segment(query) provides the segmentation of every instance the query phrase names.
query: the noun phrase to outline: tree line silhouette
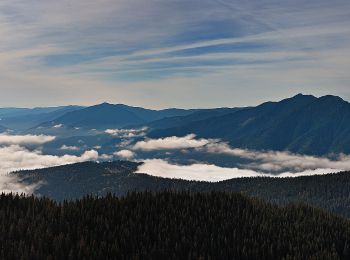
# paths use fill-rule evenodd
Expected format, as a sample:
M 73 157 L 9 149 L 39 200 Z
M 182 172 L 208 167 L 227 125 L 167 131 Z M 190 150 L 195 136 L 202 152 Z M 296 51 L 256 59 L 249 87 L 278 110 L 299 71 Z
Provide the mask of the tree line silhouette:
M 146 192 L 138 193 L 134 192 L 120 198 L 110 194 L 104 197 L 86 196 L 80 200 L 57 202 L 47 198 L 27 197 L 22 195 L 4 194 L 0 195 L 0 259 L 7 259 L 350 259 L 350 224 L 348 220 L 319 209 L 302 204 L 289 204 L 283 207 L 268 203 L 239 194 L 219 192 L 201 193 L 177 192 Z

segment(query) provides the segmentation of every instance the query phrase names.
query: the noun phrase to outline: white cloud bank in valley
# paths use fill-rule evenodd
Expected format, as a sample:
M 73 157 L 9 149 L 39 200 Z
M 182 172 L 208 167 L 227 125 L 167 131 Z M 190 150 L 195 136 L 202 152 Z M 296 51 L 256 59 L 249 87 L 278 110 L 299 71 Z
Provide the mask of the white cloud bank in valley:
M 138 168 L 138 172 L 161 177 L 215 182 L 234 178 L 263 176 L 276 177 L 293 177 L 322 174 L 337 172 L 343 170 L 350 170 L 350 155 L 338 155 L 334 160 L 327 158 L 294 154 L 287 152 L 265 151 L 255 151 L 244 149 L 232 148 L 226 143 L 216 139 L 197 138 L 193 133 L 182 137 L 175 136 L 156 139 L 146 139 L 133 145 L 128 142 L 124 148 L 111 155 L 104 154 L 100 156 L 96 150 L 85 151 L 79 156 L 66 154 L 62 156 L 43 154 L 40 148 L 43 144 L 54 140 L 55 136 L 33 135 L 0 135 L 0 191 L 8 192 L 12 191 L 19 192 L 32 193 L 40 184 L 30 186 L 22 184 L 15 176 L 7 173 L 17 170 L 41 168 L 100 159 L 112 159 L 114 155 L 124 159 L 136 158 L 136 151 L 162 151 L 191 149 L 196 152 L 215 154 L 223 154 L 249 160 L 245 165 L 239 165 L 239 168 L 227 168 L 205 163 L 197 163 L 190 165 L 177 165 L 161 159 L 146 159 L 142 165 Z M 126 129 L 109 129 L 108 134 L 124 138 L 130 134 L 137 135 L 142 135 L 144 130 Z M 72 150 L 76 147 L 62 146 L 60 150 Z
M 159 150 L 171 150 L 178 149 L 195 148 L 202 147 L 210 143 L 210 142 L 214 142 L 214 140 L 206 139 L 196 139 L 194 134 L 190 134 L 183 137 L 179 137 L 175 136 L 157 139 L 149 139 L 144 141 L 140 141 L 136 143 L 133 147 L 134 150 L 142 150 L 146 151 Z
M 22 169 L 32 169 L 48 167 L 79 162 L 90 160 L 98 160 L 98 152 L 94 150 L 86 151 L 80 156 L 70 155 L 57 156 L 55 155 L 47 155 L 43 154 L 40 150 L 31 151 L 25 148 L 18 145 L 13 145 L 9 146 L 0 148 L 0 158 L 2 158 L 0 165 L 1 171 L 7 173 L 15 170 Z
M 247 165 L 249 168 L 258 170 L 275 172 L 282 171 L 286 169 L 292 169 L 295 171 L 301 171 L 311 169 L 327 169 L 350 170 L 350 155 L 339 154 L 335 160 L 324 157 L 319 157 L 295 154 L 289 152 L 269 151 L 253 151 L 245 149 L 232 148 L 225 143 L 211 143 L 203 148 L 206 152 L 221 154 L 226 154 L 256 161 Z
M 169 163 L 165 160 L 157 159 L 153 159 L 149 160 L 145 160 L 143 164 L 139 166 L 137 173 L 145 173 L 154 176 L 166 178 L 201 181 L 216 182 L 235 178 L 250 177 L 296 177 L 314 175 L 318 175 L 327 174 L 335 171 L 332 169 L 324 169 L 308 170 L 298 173 L 286 172 L 276 175 L 270 174 L 266 174 L 252 170 L 248 169 L 230 168 L 220 167 L 215 165 L 198 163 L 190 165 L 178 165 Z
M 256 151 L 231 147 L 226 143 L 216 139 L 207 139 L 201 138 L 199 139 L 193 134 L 182 137 L 175 136 L 163 138 L 146 140 L 137 142 L 133 147 L 134 150 L 145 150 L 143 151 L 182 149 L 190 148 L 200 152 L 215 154 L 224 154 L 249 160 L 249 162 L 239 166 L 244 169 L 214 168 L 216 166 L 204 164 L 196 164 L 191 168 L 188 166 L 171 166 L 170 171 L 176 169 L 180 171 L 177 175 L 187 171 L 189 176 L 197 174 L 192 174 L 195 168 L 203 170 L 203 172 L 216 170 L 218 174 L 223 173 L 224 176 L 248 177 L 255 176 L 262 176 L 264 172 L 275 173 L 282 177 L 293 175 L 293 176 L 318 174 L 319 173 L 333 172 L 345 170 L 350 170 L 350 155 L 339 154 L 333 161 L 329 158 L 295 154 L 289 152 L 267 151 Z M 170 166 L 159 161 L 145 161 L 148 162 L 143 167 L 151 167 L 147 169 L 142 167 L 142 170 L 149 170 L 149 174 L 167 174 L 163 171 L 162 173 L 157 170 L 156 164 L 160 167 Z M 184 179 L 191 178 L 183 176 Z M 222 177 L 218 176 L 219 180 Z M 205 174 L 199 176 L 205 176 Z
M 54 140 L 56 138 L 52 136 L 37 135 L 39 136 L 31 135 L 0 135 L 0 192 L 18 192 L 31 193 L 41 184 L 33 185 L 25 185 L 18 180 L 16 176 L 9 174 L 10 172 L 23 169 L 32 169 L 49 167 L 86 161 L 93 160 L 97 160 L 99 157 L 98 151 L 93 150 L 86 151 L 79 156 L 71 155 L 66 155 L 60 156 L 43 154 L 39 148 L 33 150 L 26 147 L 27 145 L 32 146 L 39 146 L 43 144 Z

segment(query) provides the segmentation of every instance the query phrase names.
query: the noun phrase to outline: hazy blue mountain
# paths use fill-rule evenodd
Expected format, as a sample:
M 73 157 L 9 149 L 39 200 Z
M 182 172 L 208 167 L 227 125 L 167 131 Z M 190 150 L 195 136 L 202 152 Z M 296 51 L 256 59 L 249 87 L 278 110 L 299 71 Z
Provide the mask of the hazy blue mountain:
M 84 108 L 80 106 L 61 106 L 59 107 L 40 108 L 26 109 L 21 109 L 23 108 L 18 109 L 14 108 L 8 109 L 0 109 L 0 114 L 2 110 L 1 120 L 1 124 L 13 130 L 18 131 L 22 131 L 33 127 L 45 122 L 53 120 L 63 115 L 68 112 L 69 112 Z
M 153 110 L 137 107 L 133 107 L 121 104 L 112 104 L 105 103 L 89 107 L 79 110 L 67 113 L 60 117 L 50 122 L 46 122 L 40 126 L 44 127 L 48 127 L 61 124 L 67 127 L 80 127 L 89 129 L 93 128 L 98 129 L 112 128 L 125 127 L 131 125 L 138 125 L 163 118 L 182 115 L 186 115 L 194 112 L 196 110 L 173 109 L 157 110 Z
M 79 198 L 87 194 L 103 195 L 109 192 L 120 194 L 126 194 L 132 185 L 130 185 L 128 176 L 134 172 L 135 172 L 139 164 L 138 163 L 123 161 L 115 161 L 117 162 L 103 163 L 87 162 L 49 168 L 30 171 L 17 172 L 16 174 L 22 178 L 24 182 L 31 183 L 41 181 L 46 183 L 37 190 L 36 195 L 47 196 L 58 200 Z
M 26 111 L 30 110 L 26 108 L 16 108 L 9 107 L 5 108 L 0 108 L 0 115 L 1 117 L 5 115 L 9 115 L 7 116 L 19 114 L 25 111 Z
M 151 176 L 144 174 L 134 173 L 140 163 L 121 161 L 99 163 L 87 162 L 29 171 L 22 171 L 15 173 L 22 179 L 24 183 L 36 183 L 40 181 L 44 183 L 36 192 L 36 195 L 46 196 L 58 200 L 80 198 L 87 194 L 104 195 L 109 192 L 121 196 L 125 195 L 129 192 L 134 191 L 160 191 L 169 190 L 180 191 L 185 190 L 195 192 L 223 191 L 228 192 L 240 192 L 252 196 L 262 198 L 269 201 L 284 204 L 290 202 L 305 202 L 320 207 L 322 207 L 345 216 L 350 217 L 350 176 L 349 172 L 325 175 L 320 175 L 292 178 L 270 178 L 266 177 L 254 178 L 245 178 L 233 179 L 216 183 L 189 181 L 161 178 Z
M 71 107 L 82 108 L 81 106 L 58 106 L 56 107 L 44 107 L 26 108 L 22 108 L 10 107 L 0 108 L 0 116 L 10 117 L 15 116 L 31 115 L 48 113 L 53 112 L 58 110 L 67 108 Z
M 326 96 L 318 98 L 311 96 L 298 94 L 297 96 L 277 102 L 268 102 L 256 107 L 242 109 L 237 112 L 196 121 L 187 124 L 165 129 L 155 130 L 149 134 L 152 137 L 160 137 L 176 135 L 181 136 L 191 133 L 196 134 L 201 137 L 212 138 L 220 138 L 229 142 L 232 146 L 244 148 L 257 149 L 280 150 L 289 150 L 293 152 L 322 155 L 334 152 L 350 153 L 350 104 L 338 97 L 332 96 Z
M 7 128 L 1 125 L 0 126 L 0 133 L 2 133 L 6 131 L 7 129 Z
M 165 129 L 173 127 L 177 127 L 188 124 L 195 121 L 204 120 L 212 117 L 225 115 L 226 114 L 233 113 L 241 109 L 242 108 L 216 108 L 212 109 L 202 109 L 194 112 L 188 115 L 176 116 L 172 117 L 168 117 L 148 123 L 145 125 L 152 129 Z

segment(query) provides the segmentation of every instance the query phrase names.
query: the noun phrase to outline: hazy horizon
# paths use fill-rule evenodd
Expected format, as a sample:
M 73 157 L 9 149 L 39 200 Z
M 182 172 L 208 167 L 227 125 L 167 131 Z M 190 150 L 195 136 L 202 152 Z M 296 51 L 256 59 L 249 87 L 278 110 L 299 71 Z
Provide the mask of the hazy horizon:
M 297 93 L 295 94 L 287 97 L 283 97 L 280 99 L 271 100 L 267 100 L 260 102 L 255 103 L 257 104 L 248 104 L 240 106 L 220 106 L 204 107 L 206 106 L 200 107 L 165 107 L 143 107 L 137 104 L 119 103 L 113 103 L 105 101 L 99 103 L 83 104 L 63 104 L 44 106 L 45 105 L 40 106 L 24 107 L 9 106 L 1 107 L 0 105 L 0 109 L 27 109 L 48 108 L 62 107 L 71 106 L 79 106 L 86 107 L 98 105 L 105 103 L 113 105 L 125 105 L 133 107 L 141 107 L 147 109 L 161 110 L 166 109 L 208 109 L 223 108 L 252 107 L 260 105 L 267 102 L 277 102 L 294 97 L 298 95 L 311 96 L 318 98 L 326 96 L 332 96 L 339 97 L 344 100 L 344 101 L 349 102 L 349 100 L 343 98 L 343 97 L 335 95 L 328 94 L 324 95 L 317 95 L 301 93 Z

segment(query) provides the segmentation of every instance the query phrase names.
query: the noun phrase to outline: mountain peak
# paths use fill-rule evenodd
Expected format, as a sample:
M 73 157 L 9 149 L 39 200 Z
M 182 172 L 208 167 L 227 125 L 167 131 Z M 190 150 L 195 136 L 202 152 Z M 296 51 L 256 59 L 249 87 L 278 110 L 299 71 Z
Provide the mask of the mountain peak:
M 319 100 L 322 100 L 334 102 L 347 102 L 341 98 L 341 97 L 333 95 L 326 95 L 321 97 L 320 96 Z
M 109 106 L 113 105 L 113 104 L 106 102 L 104 102 L 98 105 L 103 106 Z
M 302 94 L 304 93 L 298 93 L 298 94 L 290 98 L 291 99 L 296 99 L 305 98 L 309 98 L 316 99 L 316 97 L 312 95 Z
M 292 97 L 282 100 L 279 102 L 276 103 L 283 104 L 296 104 L 298 105 L 307 104 L 314 101 L 318 99 L 314 96 L 312 95 L 305 95 L 301 93 L 298 94 Z

